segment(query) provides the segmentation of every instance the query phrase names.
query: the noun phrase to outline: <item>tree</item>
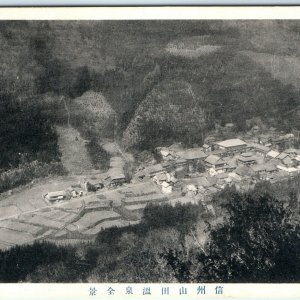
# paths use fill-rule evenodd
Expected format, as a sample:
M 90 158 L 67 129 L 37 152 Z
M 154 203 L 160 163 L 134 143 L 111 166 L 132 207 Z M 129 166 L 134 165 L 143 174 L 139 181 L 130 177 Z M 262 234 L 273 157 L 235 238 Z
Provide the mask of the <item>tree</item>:
M 71 90 L 70 93 L 72 97 L 76 97 L 80 96 L 85 92 L 91 89 L 91 78 L 89 70 L 87 66 L 83 66 L 76 69 L 75 72 L 77 73 L 75 81 L 72 88 L 72 92 Z
M 284 208 L 283 203 L 279 201 L 268 193 L 260 193 L 259 195 L 252 192 L 244 194 L 235 192 L 231 198 L 224 204 L 227 214 L 226 221 L 212 229 L 210 235 L 210 240 L 208 244 L 208 254 L 205 258 L 202 254 L 200 260 L 203 264 L 203 268 L 198 276 L 198 280 L 230 282 L 294 282 L 299 280 L 299 274 L 300 260 L 297 250 L 300 246 L 299 239 L 299 224 L 291 218 L 290 212 Z

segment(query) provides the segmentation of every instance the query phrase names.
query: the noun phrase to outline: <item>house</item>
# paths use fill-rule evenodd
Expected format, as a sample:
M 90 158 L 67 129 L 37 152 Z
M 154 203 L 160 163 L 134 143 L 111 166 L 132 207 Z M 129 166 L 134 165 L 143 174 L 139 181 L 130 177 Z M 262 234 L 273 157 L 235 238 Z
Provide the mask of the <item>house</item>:
M 226 123 L 225 126 L 226 129 L 231 130 L 234 128 L 234 124 L 232 123 Z
M 209 136 L 204 139 L 204 143 L 208 145 L 212 145 L 215 141 L 216 140 L 215 137 L 211 136 Z
M 294 157 L 294 161 L 297 163 L 295 164 L 299 164 L 300 162 L 300 155 L 298 155 Z
M 278 170 L 275 164 L 268 162 L 270 163 L 267 163 L 256 165 L 251 166 L 251 169 L 258 175 L 266 173 L 272 173 Z
M 161 185 L 162 189 L 162 193 L 167 194 L 173 193 L 172 192 L 172 185 L 169 183 L 165 181 L 164 182 L 163 181 Z
M 196 162 L 202 160 L 204 160 L 208 155 L 202 151 L 202 148 L 189 148 L 191 149 L 187 149 L 180 151 L 177 152 L 178 157 L 183 160 L 190 162 Z
M 258 143 L 264 145 L 269 144 L 271 140 L 271 136 L 267 134 L 262 134 L 260 135 L 259 135 L 258 139 Z
M 256 143 L 253 143 L 249 144 L 250 148 L 257 153 L 259 153 L 265 155 L 270 151 L 270 148 L 264 145 Z
M 187 196 L 192 197 L 196 195 L 197 193 L 197 189 L 196 185 L 192 184 L 188 184 L 186 187 L 187 191 Z
M 204 152 L 212 151 L 211 150 L 211 146 L 207 144 L 203 144 L 203 146 L 202 147 Z
M 296 155 L 294 156 L 299 155 L 300 155 L 300 150 L 299 149 L 289 148 L 285 150 L 284 149 L 284 153 L 286 153 L 290 155 Z
M 289 154 L 284 152 L 280 153 L 276 158 L 276 159 L 281 160 L 285 159 Z
M 243 151 L 247 148 L 247 143 L 237 138 L 235 139 L 230 139 L 214 143 L 215 149 L 219 149 L 224 150 L 227 152 L 233 153 L 237 153 Z
M 237 160 L 240 163 L 244 165 L 252 165 L 257 163 L 257 158 L 254 156 L 244 156 L 242 155 L 238 157 Z
M 196 181 L 198 188 L 201 187 L 209 187 L 213 185 L 208 181 L 206 177 L 198 177 L 196 180 Z
M 66 199 L 67 195 L 68 194 L 64 191 L 58 191 L 54 192 L 50 192 L 44 195 L 44 198 L 50 202 L 59 201 L 57 200 L 62 200 Z
M 283 135 L 273 138 L 272 137 L 271 143 L 275 146 L 284 148 L 288 147 L 292 147 L 294 144 L 295 138 L 294 134 L 290 133 L 289 134 Z
M 168 180 L 168 178 L 167 173 L 160 173 L 153 176 L 153 181 L 157 183 L 158 184 L 162 184 L 163 182 L 167 182 Z
M 291 176 L 295 174 L 299 173 L 299 169 L 298 169 L 294 167 L 287 167 L 279 165 L 276 167 L 280 170 L 287 172 L 287 174 Z
M 170 146 L 167 148 L 171 151 L 176 151 L 174 152 L 181 150 L 183 147 L 182 143 L 178 142 L 176 143 L 174 143 Z
M 238 182 L 242 180 L 242 176 L 239 175 L 235 172 L 232 172 L 228 173 L 229 177 L 232 178 L 233 183 L 234 182 L 238 181 Z
M 150 175 L 148 176 L 152 177 L 159 173 L 164 172 L 164 167 L 160 164 L 154 164 L 156 165 L 152 165 L 144 168 L 143 172 L 147 175 Z
M 277 158 L 280 154 L 280 153 L 274 150 L 270 150 L 266 155 L 267 158 L 273 158 L 273 159 Z
M 93 189 L 97 190 L 102 189 L 104 188 L 104 184 L 101 179 L 90 179 L 87 181 L 87 185 L 91 185 L 93 188 Z
M 122 168 L 115 168 L 117 167 L 110 169 L 108 173 L 108 176 L 106 180 L 109 182 L 109 186 L 117 186 L 121 185 L 126 182 L 126 177 Z
M 180 158 L 176 159 L 175 160 L 173 163 L 173 166 L 177 167 L 186 166 L 187 166 L 187 160 Z
M 216 170 L 218 170 L 225 169 L 223 168 L 227 165 L 225 161 L 220 157 L 216 155 L 211 154 L 205 159 L 205 163 L 208 168 L 212 168 Z
M 165 147 L 163 147 L 155 149 L 158 151 L 161 156 L 163 160 L 170 160 L 174 159 L 174 155 L 171 150 Z
M 288 156 L 286 156 L 283 160 L 282 158 L 282 162 L 285 166 L 289 167 L 293 167 L 295 164 L 294 160 L 290 157 Z

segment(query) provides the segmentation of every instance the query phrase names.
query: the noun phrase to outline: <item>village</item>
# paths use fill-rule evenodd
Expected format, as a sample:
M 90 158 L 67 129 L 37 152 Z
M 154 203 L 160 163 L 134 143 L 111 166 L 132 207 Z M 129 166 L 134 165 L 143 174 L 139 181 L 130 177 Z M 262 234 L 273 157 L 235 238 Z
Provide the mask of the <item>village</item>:
M 0 231 L 2 238 L 0 245 L 1 249 L 6 249 L 18 244 L 30 244 L 37 240 L 49 241 L 58 244 L 64 244 L 88 242 L 96 238 L 97 234 L 104 229 L 112 227 L 122 227 L 139 223 L 142 217 L 145 207 L 150 204 L 167 204 L 171 205 L 191 203 L 201 205 L 206 215 L 206 219 L 215 222 L 220 219 L 221 211 L 217 204 L 213 202 L 213 195 L 228 186 L 232 186 L 241 191 L 247 191 L 260 181 L 267 181 L 273 184 L 295 177 L 300 171 L 300 150 L 296 148 L 298 139 L 295 133 L 279 133 L 274 130 L 269 130 L 267 134 L 255 126 L 246 134 L 236 136 L 231 128 L 232 124 L 226 124 L 222 129 L 221 136 L 229 138 L 219 139 L 221 130 L 213 132 L 205 138 L 203 145 L 189 148 L 185 147 L 180 143 L 175 143 L 167 147 L 157 147 L 150 159 L 146 160 L 135 167 L 132 172 L 128 172 L 128 163 L 137 163 L 129 161 L 129 157 L 116 146 L 115 142 L 108 142 L 102 146 L 111 154 L 108 171 L 103 173 L 99 170 L 92 170 L 87 174 L 55 180 L 47 180 L 48 187 L 45 191 L 45 185 L 35 186 L 22 192 L 22 198 L 16 194 L 8 197 L 6 201 L 2 201 L 2 213 L 0 221 Z M 204 226 L 199 231 L 199 241 L 205 242 Z M 43 194 L 39 193 L 40 189 L 47 192 Z
M 157 147 L 152 160 L 140 164 L 131 176 L 125 171 L 126 158 L 117 155 L 110 158 L 110 168 L 107 173 L 99 173 L 89 177 L 74 185 L 65 191 L 49 193 L 46 197 L 50 204 L 60 200 L 79 198 L 83 199 L 87 195 L 97 195 L 101 194 L 104 200 L 104 195 L 113 191 L 116 198 L 110 197 L 108 208 L 115 210 L 120 206 L 123 213 L 131 220 L 138 221 L 141 217 L 143 209 L 150 203 L 167 203 L 173 205 L 177 203 L 191 203 L 196 204 L 200 203 L 211 217 L 216 217 L 216 209 L 211 201 L 214 194 L 228 186 L 235 186 L 236 190 L 247 191 L 260 181 L 268 181 L 272 184 L 292 178 L 300 172 L 300 150 L 294 148 L 297 139 L 293 133 L 278 133 L 272 127 L 268 134 L 260 132 L 260 128 L 255 126 L 243 136 L 233 137 L 232 123 L 226 125 L 206 138 L 202 147 L 185 148 L 181 143 L 175 143 L 167 147 Z M 230 138 L 223 140 L 217 140 L 221 129 L 222 137 L 227 134 Z

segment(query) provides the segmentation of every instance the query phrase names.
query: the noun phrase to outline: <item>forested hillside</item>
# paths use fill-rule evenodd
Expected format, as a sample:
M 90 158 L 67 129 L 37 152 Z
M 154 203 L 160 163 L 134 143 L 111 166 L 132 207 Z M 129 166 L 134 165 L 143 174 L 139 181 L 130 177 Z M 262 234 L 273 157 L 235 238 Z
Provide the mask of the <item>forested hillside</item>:
M 246 120 L 258 117 L 266 124 L 282 130 L 300 129 L 299 107 L 300 99 L 295 73 L 289 74 L 290 68 L 280 70 L 280 74 L 267 66 L 272 54 L 277 59 L 297 58 L 300 54 L 297 45 L 299 34 L 297 22 L 265 21 L 86 21 L 79 22 L 65 21 L 50 22 L 46 21 L 23 22 L 1 22 L 0 41 L 0 76 L 1 100 L 8 104 L 1 107 L 1 122 L 8 124 L 22 124 L 22 129 L 6 125 L 1 146 L 6 153 L 5 164 L 0 166 L 4 170 L 18 165 L 19 157 L 29 157 L 29 162 L 35 159 L 59 161 L 54 123 L 67 123 L 66 103 L 73 112 L 73 124 L 88 124 L 89 128 L 96 128 L 102 121 L 91 118 L 87 109 L 80 110 L 77 101 L 86 102 L 86 108 L 92 105 L 96 115 L 101 116 L 108 106 L 114 111 L 104 135 L 116 138 L 127 148 L 133 150 L 148 150 L 159 145 L 180 141 L 187 145 L 201 143 L 209 130 L 214 128 L 215 124 L 235 123 L 237 132 L 246 130 Z M 26 136 L 27 146 L 17 147 L 9 141 L 17 140 L 20 135 Z M 41 125 L 38 133 L 30 135 L 22 133 L 32 131 L 30 122 Z M 89 103 L 92 99 L 100 99 L 98 105 Z

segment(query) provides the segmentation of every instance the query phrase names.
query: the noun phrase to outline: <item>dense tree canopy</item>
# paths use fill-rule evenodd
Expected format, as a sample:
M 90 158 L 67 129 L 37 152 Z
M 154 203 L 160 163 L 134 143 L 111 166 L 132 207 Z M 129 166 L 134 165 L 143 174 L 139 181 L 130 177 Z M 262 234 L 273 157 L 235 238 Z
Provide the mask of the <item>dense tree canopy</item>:
M 206 280 L 211 280 L 227 282 L 266 282 L 297 281 L 298 276 L 300 269 L 300 260 L 298 252 L 300 244 L 299 235 L 299 225 L 292 218 L 288 208 L 284 208 L 284 204 L 265 191 L 258 194 L 252 192 L 244 194 L 233 192 L 231 197 L 223 207 L 228 214 L 224 223 L 212 229 L 210 236 L 210 240 L 207 246 L 209 255 L 203 259 L 203 272 L 199 275 L 199 279 Z

